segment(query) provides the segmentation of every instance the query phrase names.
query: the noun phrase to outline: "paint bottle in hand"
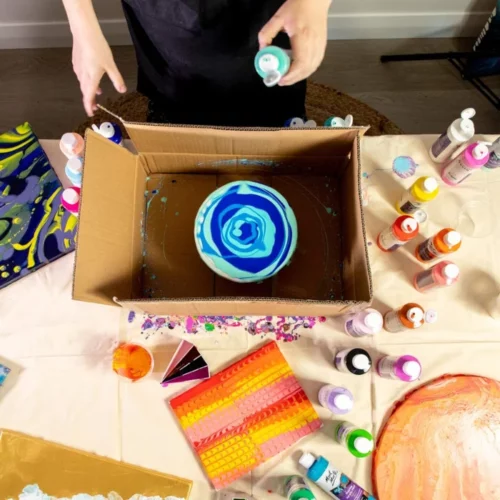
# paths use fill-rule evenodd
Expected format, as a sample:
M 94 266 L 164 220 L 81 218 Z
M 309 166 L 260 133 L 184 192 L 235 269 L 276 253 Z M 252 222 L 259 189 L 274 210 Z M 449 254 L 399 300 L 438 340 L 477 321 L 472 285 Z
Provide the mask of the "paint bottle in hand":
M 334 467 L 322 456 L 316 457 L 310 453 L 303 453 L 298 463 L 307 470 L 307 478 L 313 482 L 331 497 L 337 500 L 352 500 L 356 499 L 363 500 L 376 500 L 374 497 L 344 474 L 339 470 Z
M 362 375 L 370 371 L 372 363 L 370 355 L 366 350 L 359 348 L 352 349 L 348 349 L 340 351 L 336 354 L 334 361 L 336 368 L 340 371 L 357 375 Z
M 297 475 L 293 475 L 285 479 L 284 488 L 284 492 L 287 500 L 316 500 L 314 494 L 306 484 L 302 477 Z
M 384 316 L 384 327 L 388 332 L 397 333 L 418 328 L 424 324 L 425 314 L 424 310 L 420 305 L 413 303 L 408 303 L 399 309 L 387 312 Z
M 382 377 L 392 379 L 408 382 L 412 382 L 416 380 L 421 376 L 422 368 L 418 359 L 411 355 L 405 355 L 401 356 L 386 356 L 378 360 L 376 369 L 378 374 Z
M 371 433 L 361 428 L 356 427 L 348 422 L 341 422 L 336 426 L 335 437 L 337 442 L 345 446 L 351 454 L 357 458 L 364 458 L 370 455 L 374 448 L 374 440 Z
M 418 260 L 422 262 L 432 262 L 446 255 L 456 252 L 461 247 L 462 239 L 460 233 L 450 228 L 445 228 L 416 247 L 415 251 L 415 255 Z
M 347 316 L 344 327 L 347 334 L 353 337 L 359 337 L 375 335 L 380 332 L 383 326 L 383 318 L 380 312 L 372 308 L 368 308 L 355 314 Z
M 377 240 L 377 244 L 382 251 L 387 252 L 391 252 L 397 250 L 399 247 L 404 245 L 413 239 L 418 235 L 419 228 L 419 224 L 412 216 L 405 215 L 397 218 L 394 223 L 379 234 Z
M 454 121 L 450 126 L 446 132 L 442 134 L 432 146 L 429 153 L 432 160 L 437 163 L 446 163 L 458 149 L 472 139 L 475 133 L 475 127 L 472 119 L 476 113 L 473 108 L 468 108 L 461 112 L 461 117 Z
M 489 151 L 487 146 L 483 143 L 474 143 L 467 147 L 462 154 L 443 169 L 441 175 L 442 180 L 449 186 L 456 186 L 461 183 L 476 171 L 480 169 L 489 161 Z
M 483 166 L 488 169 L 495 169 L 500 167 L 500 138 L 498 138 L 489 148 L 489 152 L 490 154 L 488 162 Z
M 433 289 L 443 287 L 447 287 L 452 285 L 458 281 L 459 274 L 459 270 L 458 266 L 451 262 L 445 260 L 424 271 L 417 273 L 414 278 L 414 285 L 415 289 L 421 292 L 427 292 Z
M 66 133 L 61 137 L 60 144 L 60 148 L 64 155 L 69 159 L 75 157 L 79 157 L 83 156 L 85 143 L 83 137 L 76 133 Z
M 77 217 L 78 215 L 80 204 L 80 188 L 75 186 L 70 187 L 64 190 L 61 196 L 61 203 L 63 207 Z
M 436 198 L 439 192 L 439 188 L 438 181 L 433 177 L 420 177 L 403 195 L 401 199 L 396 204 L 396 209 L 402 214 L 413 215 L 427 203 Z
M 318 394 L 318 398 L 321 405 L 331 411 L 333 414 L 342 415 L 346 414 L 352 410 L 354 403 L 354 399 L 352 394 L 348 389 L 331 385 L 325 385 L 320 390 Z

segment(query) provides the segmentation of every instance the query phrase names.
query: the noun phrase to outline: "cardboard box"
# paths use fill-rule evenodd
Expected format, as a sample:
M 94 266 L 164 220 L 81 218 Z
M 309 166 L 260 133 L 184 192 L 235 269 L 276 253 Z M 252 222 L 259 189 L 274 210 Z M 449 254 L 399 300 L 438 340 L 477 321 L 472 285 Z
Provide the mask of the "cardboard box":
M 86 135 L 85 163 L 73 291 L 73 299 L 106 304 L 113 304 L 158 315 L 336 315 L 366 307 L 372 300 L 372 285 L 369 267 L 361 200 L 360 167 L 360 137 L 366 129 L 232 129 L 124 123 L 137 151 L 133 153 L 89 130 Z M 271 279 L 251 284 L 234 283 L 214 274 L 199 257 L 194 243 L 194 220 L 198 209 L 207 196 L 219 186 L 240 178 L 270 184 L 286 198 L 294 211 L 298 222 L 298 245 L 291 263 Z

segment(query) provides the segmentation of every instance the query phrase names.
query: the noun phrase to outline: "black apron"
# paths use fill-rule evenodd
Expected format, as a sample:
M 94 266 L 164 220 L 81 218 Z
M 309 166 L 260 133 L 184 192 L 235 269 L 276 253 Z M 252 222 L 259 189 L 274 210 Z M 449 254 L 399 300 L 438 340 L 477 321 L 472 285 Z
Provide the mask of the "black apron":
M 123 0 L 123 7 L 134 44 L 139 68 L 138 79 L 138 90 L 150 98 L 150 117 L 151 121 L 193 124 L 233 126 L 283 126 L 286 120 L 293 117 L 303 117 L 306 87 L 305 81 L 289 87 L 266 87 L 254 69 L 254 58 L 258 50 L 258 32 L 280 7 L 284 0 Z M 289 48 L 289 38 L 284 34 L 279 34 L 273 43 L 284 48 Z

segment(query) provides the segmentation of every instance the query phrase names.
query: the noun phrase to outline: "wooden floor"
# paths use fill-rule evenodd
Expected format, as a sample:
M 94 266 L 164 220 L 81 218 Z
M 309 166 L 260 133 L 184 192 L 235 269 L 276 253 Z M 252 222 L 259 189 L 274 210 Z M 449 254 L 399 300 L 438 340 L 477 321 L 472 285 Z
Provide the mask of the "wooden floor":
M 475 107 L 479 114 L 475 120 L 478 133 L 500 133 L 500 113 L 468 83 L 463 81 L 452 65 L 445 61 L 411 62 L 380 64 L 379 55 L 395 53 L 447 51 L 458 45 L 471 45 L 471 40 L 432 39 L 428 40 L 382 40 L 330 41 L 323 64 L 314 77 L 316 81 L 329 85 L 363 101 L 384 114 L 398 125 L 407 133 L 438 133 L 443 131 L 464 107 Z M 71 68 L 71 49 L 2 50 L 0 57 L 0 132 L 28 120 L 38 135 L 44 138 L 57 138 L 64 132 L 71 129 L 85 118 L 78 85 Z M 134 89 L 136 74 L 135 56 L 132 47 L 114 47 L 115 60 L 129 87 Z M 491 77 L 485 80 L 500 94 L 500 77 Z M 114 95 L 109 82 L 104 82 L 105 98 Z

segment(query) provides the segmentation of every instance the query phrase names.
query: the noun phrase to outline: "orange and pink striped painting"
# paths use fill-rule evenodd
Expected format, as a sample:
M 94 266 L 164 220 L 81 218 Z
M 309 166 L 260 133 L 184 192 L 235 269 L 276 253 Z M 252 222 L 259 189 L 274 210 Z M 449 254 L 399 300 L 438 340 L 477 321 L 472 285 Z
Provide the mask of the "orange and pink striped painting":
M 320 419 L 275 342 L 271 342 L 190 390 L 170 401 L 171 406 L 194 449 L 197 453 L 213 486 L 217 489 L 224 488 L 262 463 L 293 445 L 300 439 L 319 429 L 322 424 Z

